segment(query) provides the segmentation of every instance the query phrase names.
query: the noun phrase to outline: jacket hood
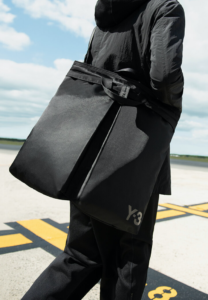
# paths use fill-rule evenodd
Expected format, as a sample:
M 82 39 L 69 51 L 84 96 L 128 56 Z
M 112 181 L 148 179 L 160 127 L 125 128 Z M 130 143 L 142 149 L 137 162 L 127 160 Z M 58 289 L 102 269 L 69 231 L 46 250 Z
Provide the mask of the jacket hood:
M 95 7 L 95 21 L 97 26 L 101 28 L 104 28 L 113 26 L 119 23 L 124 19 L 130 14 L 134 12 L 134 10 L 138 8 L 144 3 L 148 1 L 149 0 L 98 0 Z

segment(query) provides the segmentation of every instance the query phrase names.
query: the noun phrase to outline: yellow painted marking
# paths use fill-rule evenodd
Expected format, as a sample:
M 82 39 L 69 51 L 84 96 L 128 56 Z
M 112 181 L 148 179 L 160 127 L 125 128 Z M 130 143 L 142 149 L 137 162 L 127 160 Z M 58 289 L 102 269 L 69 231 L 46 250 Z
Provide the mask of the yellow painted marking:
M 158 299 L 169 300 L 172 298 L 175 298 L 177 296 L 177 292 L 176 290 L 171 288 L 171 287 L 162 286 L 160 287 L 159 287 L 154 290 L 149 292 L 148 295 L 149 299 L 154 299 L 154 300 Z M 158 295 L 156 294 L 160 295 L 159 299 L 157 296 L 154 295 Z
M 197 210 L 202 211 L 208 210 L 208 203 L 204 204 L 202 204 L 193 206 L 189 206 L 189 208 Z
M 37 219 L 33 219 L 35 220 L 18 221 L 17 223 L 18 223 L 38 236 L 45 240 L 49 243 L 62 250 L 64 250 L 66 241 L 67 235 L 66 233 L 43 221 L 44 220 Z
M 157 214 L 157 220 L 162 219 L 163 219 L 176 216 L 182 215 L 186 214 L 184 213 L 179 211 L 173 210 L 167 210 L 163 211 L 158 211 Z
M 172 204 L 164 203 L 166 204 L 161 204 L 159 205 L 167 208 L 173 209 L 184 212 L 189 213 L 191 214 L 200 216 L 208 218 L 208 213 L 205 212 L 201 212 L 193 209 L 183 207 Z
M 8 235 L 0 236 L 0 248 L 10 247 L 14 246 L 18 246 L 20 245 L 32 243 L 32 241 L 28 239 L 21 234 L 12 234 Z

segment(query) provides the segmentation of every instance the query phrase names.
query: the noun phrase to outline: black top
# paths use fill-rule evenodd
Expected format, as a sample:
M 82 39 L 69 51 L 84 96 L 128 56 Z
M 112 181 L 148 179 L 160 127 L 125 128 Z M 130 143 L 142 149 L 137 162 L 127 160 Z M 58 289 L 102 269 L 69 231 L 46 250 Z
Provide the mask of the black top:
M 180 3 L 176 0 L 124 0 L 120 1 L 116 0 L 104 0 L 96 2 L 95 11 L 95 19 L 97 26 L 91 48 L 88 62 L 97 67 L 107 69 L 114 72 L 120 69 L 127 68 L 135 69 L 137 76 L 137 80 L 150 89 L 154 95 L 151 105 L 154 110 L 170 123 L 174 130 L 180 117 L 182 109 L 182 99 L 184 82 L 182 70 L 181 71 L 183 42 L 185 27 L 185 20 L 184 11 Z

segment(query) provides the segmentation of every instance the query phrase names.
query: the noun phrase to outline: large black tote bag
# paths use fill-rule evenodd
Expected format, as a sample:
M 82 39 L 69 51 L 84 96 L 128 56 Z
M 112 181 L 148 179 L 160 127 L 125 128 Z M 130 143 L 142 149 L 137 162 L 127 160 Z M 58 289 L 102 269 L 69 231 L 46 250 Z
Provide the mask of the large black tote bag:
M 118 73 L 95 67 L 86 63 L 75 61 L 71 68 L 35 126 L 27 138 L 10 168 L 10 172 L 17 178 L 32 188 L 46 195 L 57 199 L 70 200 L 85 213 L 109 225 L 134 234 L 138 232 L 147 204 L 148 195 L 141 202 L 132 190 L 138 185 L 138 180 L 135 176 L 131 179 L 131 168 L 128 176 L 128 170 L 120 175 L 119 170 L 134 163 L 135 159 L 141 154 L 147 143 L 149 137 L 135 125 L 137 106 L 147 104 L 147 100 L 137 82 L 132 79 L 119 75 Z M 115 195 L 121 195 L 116 200 L 112 191 L 116 191 Z M 117 171 L 119 176 L 113 176 Z M 124 185 L 130 180 L 131 184 Z M 101 189 L 98 188 L 101 183 Z

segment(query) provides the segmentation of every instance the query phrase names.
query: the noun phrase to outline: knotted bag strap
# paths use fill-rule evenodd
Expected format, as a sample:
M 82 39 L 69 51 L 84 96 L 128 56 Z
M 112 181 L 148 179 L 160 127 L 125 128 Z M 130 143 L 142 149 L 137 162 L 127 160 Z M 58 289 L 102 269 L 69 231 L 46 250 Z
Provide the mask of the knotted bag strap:
M 122 106 L 131 106 L 135 107 L 140 105 L 147 102 L 142 96 L 141 93 L 137 94 L 132 91 L 131 87 L 123 83 L 118 82 L 115 78 L 111 79 L 112 78 L 106 78 L 101 76 L 89 74 L 87 72 L 85 73 L 78 72 L 71 70 L 67 73 L 67 76 L 85 81 L 98 84 L 102 86 L 104 91 L 111 99 L 115 101 Z M 114 90 L 120 93 L 118 94 L 114 93 L 113 90 Z M 112 85 L 115 84 L 116 86 Z
M 146 101 L 147 100 L 141 97 L 140 98 L 140 94 L 136 95 L 132 92 L 130 87 L 129 86 L 124 84 L 120 87 L 119 86 L 120 92 L 121 93 L 117 94 L 115 93 L 106 86 L 107 81 L 111 80 L 113 84 L 114 81 L 113 80 L 102 78 L 101 84 L 105 92 L 111 99 L 115 101 L 122 106 L 131 106 L 135 107 L 145 103 Z M 130 93 L 131 91 L 131 95 Z M 109 86 L 109 83 L 108 84 Z

